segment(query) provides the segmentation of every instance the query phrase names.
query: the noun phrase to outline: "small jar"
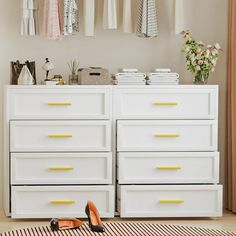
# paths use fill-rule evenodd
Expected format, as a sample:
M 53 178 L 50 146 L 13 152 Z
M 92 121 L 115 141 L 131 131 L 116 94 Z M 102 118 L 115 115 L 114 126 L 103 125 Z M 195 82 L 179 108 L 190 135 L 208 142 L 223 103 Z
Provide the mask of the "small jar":
M 79 79 L 78 74 L 72 74 L 70 75 L 69 76 L 69 85 L 78 85 L 78 83 Z

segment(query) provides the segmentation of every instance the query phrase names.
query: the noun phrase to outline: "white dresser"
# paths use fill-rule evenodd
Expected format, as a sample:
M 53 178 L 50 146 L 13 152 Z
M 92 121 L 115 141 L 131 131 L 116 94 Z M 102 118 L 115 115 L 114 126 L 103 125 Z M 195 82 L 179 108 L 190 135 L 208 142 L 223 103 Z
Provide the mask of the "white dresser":
M 218 86 L 198 86 L 178 85 L 178 86 L 122 87 L 117 87 L 114 91 L 114 114 L 117 124 L 117 179 L 118 183 L 117 204 L 121 217 L 213 217 L 222 215 L 222 187 L 219 183 L 219 155 L 217 151 L 218 129 Z
M 219 155 L 217 151 L 218 129 L 218 86 L 201 86 L 180 85 L 176 86 L 5 86 L 4 134 L 4 206 L 6 214 L 15 218 L 85 217 L 84 209 L 88 200 L 93 200 L 96 204 L 102 217 L 113 217 L 115 210 L 115 197 L 117 201 L 117 208 L 121 217 L 213 217 L 222 215 L 222 187 L 219 183 Z
M 114 217 L 114 189 L 112 177 L 111 127 L 111 115 L 112 87 L 78 86 L 49 87 L 43 86 L 7 86 L 5 90 L 5 171 L 4 176 L 6 180 L 4 188 L 5 198 L 5 211 L 14 218 L 40 218 L 63 217 L 85 217 L 84 209 L 88 200 L 94 201 L 99 209 L 102 217 Z

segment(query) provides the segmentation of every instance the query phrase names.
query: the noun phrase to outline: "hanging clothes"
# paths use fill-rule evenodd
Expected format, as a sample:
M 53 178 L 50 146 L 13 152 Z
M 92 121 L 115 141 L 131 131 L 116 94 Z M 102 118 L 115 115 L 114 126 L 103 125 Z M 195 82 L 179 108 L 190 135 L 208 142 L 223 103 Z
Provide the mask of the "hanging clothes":
M 70 35 L 76 32 L 79 32 L 79 15 L 78 4 L 78 0 L 64 0 L 64 25 L 63 34 L 66 35 Z
M 94 32 L 95 16 L 95 0 L 84 0 L 83 5 L 84 3 L 84 32 L 85 36 L 94 36 Z
M 103 28 L 106 29 L 117 29 L 117 1 L 115 0 L 104 0 L 103 18 Z
M 22 12 L 21 27 L 20 34 L 26 36 L 32 36 L 36 35 L 36 18 L 37 4 L 36 0 L 22 0 Z
M 139 5 L 139 11 L 137 29 L 137 36 L 142 37 L 157 37 L 158 35 L 157 15 L 156 4 L 156 0 L 140 0 Z
M 45 34 L 48 39 L 55 40 L 60 39 L 61 35 L 60 23 L 59 12 L 59 0 L 44 0 L 44 20 Z
M 184 1 L 182 0 L 175 0 L 175 32 L 176 34 L 180 34 L 184 29 L 185 31 L 185 27 L 184 12 Z
M 126 33 L 132 33 L 133 31 L 132 13 L 132 4 L 131 0 L 123 0 L 123 31 Z

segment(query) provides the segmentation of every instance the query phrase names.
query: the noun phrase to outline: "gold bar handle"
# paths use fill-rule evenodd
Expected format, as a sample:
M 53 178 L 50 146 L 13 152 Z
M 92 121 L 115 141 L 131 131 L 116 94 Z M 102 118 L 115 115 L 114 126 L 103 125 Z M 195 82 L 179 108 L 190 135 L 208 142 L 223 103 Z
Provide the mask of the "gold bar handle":
M 155 134 L 154 136 L 157 138 L 177 138 L 181 136 L 178 134 Z
M 162 204 L 178 204 L 186 202 L 184 200 L 180 200 L 168 199 L 162 199 L 158 201 Z
M 73 104 L 70 102 L 50 102 L 46 104 L 48 104 L 48 106 L 70 106 Z
M 62 204 L 60 205 L 65 204 L 73 204 L 77 203 L 73 200 L 51 200 L 50 203 L 53 204 L 57 204 L 59 205 Z
M 71 134 L 50 134 L 49 133 L 48 138 L 71 138 L 74 136 Z
M 153 105 L 158 106 L 176 106 L 179 104 L 176 102 L 154 102 Z
M 156 168 L 159 170 L 180 170 L 183 168 L 180 166 L 157 166 Z
M 72 167 L 49 167 L 48 170 L 53 171 L 71 171 L 75 169 Z

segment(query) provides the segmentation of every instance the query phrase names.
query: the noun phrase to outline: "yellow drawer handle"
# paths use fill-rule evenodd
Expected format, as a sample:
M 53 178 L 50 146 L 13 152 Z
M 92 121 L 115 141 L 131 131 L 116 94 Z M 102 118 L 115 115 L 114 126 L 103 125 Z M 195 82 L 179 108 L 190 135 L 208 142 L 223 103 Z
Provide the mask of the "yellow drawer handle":
M 176 204 L 183 203 L 186 201 L 182 200 L 176 200 L 166 199 L 162 199 L 158 201 L 163 204 Z
M 75 169 L 72 167 L 49 167 L 48 170 L 53 171 L 71 171 Z
M 156 168 L 159 170 L 181 170 L 182 169 L 181 166 L 157 166 Z
M 73 204 L 77 203 L 73 200 L 53 200 L 49 202 L 52 204 Z
M 70 106 L 73 104 L 69 102 L 50 102 L 49 101 L 48 106 Z
M 176 102 L 154 102 L 153 105 L 158 106 L 176 106 L 179 104 Z
M 154 136 L 157 138 L 177 138 L 181 136 L 178 134 L 155 134 Z
M 50 134 L 49 133 L 48 138 L 71 138 L 74 136 L 70 134 Z

